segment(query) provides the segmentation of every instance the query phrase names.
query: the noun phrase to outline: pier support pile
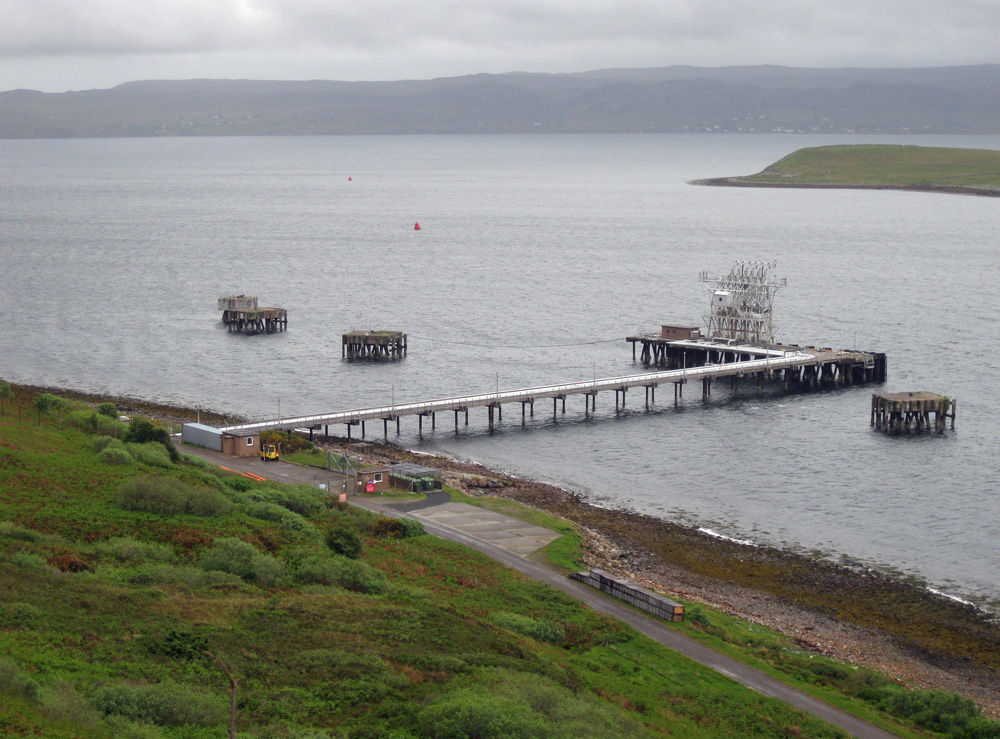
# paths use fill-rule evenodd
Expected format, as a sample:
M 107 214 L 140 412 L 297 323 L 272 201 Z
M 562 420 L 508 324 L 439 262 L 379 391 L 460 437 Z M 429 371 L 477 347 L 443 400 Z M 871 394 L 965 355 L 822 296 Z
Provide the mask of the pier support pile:
M 954 400 L 941 395 L 925 392 L 902 392 L 900 393 L 876 393 L 872 395 L 871 416 L 871 425 L 877 430 L 893 433 L 912 430 L 920 431 L 927 430 L 944 431 L 947 419 L 951 418 L 951 429 L 954 429 L 956 404 Z
M 259 308 L 256 296 L 239 295 L 218 298 L 218 309 L 223 311 L 222 321 L 227 325 L 229 331 L 247 334 L 272 333 L 287 330 L 287 311 L 282 308 L 267 307 Z
M 377 330 L 367 330 L 365 331 L 352 331 L 342 335 L 342 359 L 371 359 L 375 360 L 400 359 L 407 355 L 407 335 L 399 331 Z

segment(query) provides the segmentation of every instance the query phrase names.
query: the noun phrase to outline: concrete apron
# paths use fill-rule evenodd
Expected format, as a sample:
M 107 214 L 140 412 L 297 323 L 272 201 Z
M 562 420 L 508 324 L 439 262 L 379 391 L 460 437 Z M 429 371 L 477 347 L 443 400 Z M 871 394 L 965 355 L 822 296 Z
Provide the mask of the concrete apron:
M 464 503 L 449 502 L 443 504 L 418 510 L 407 510 L 407 515 L 454 529 L 474 538 L 488 543 L 525 558 L 563 535 L 538 526 L 522 522 L 502 514 Z

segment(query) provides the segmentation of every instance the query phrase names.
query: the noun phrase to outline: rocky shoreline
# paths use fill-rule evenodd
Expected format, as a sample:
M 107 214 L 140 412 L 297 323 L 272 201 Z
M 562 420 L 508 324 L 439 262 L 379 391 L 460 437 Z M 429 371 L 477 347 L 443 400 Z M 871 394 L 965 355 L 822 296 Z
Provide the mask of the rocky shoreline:
M 770 547 L 757 547 L 715 537 L 696 529 L 625 510 L 601 508 L 587 503 L 577 494 L 548 484 L 515 478 L 477 465 L 448 458 L 415 453 L 392 445 L 370 443 L 362 454 L 348 439 L 331 438 L 318 445 L 377 465 L 409 460 L 442 469 L 449 485 L 471 494 L 508 498 L 572 521 L 583 535 L 585 564 L 631 579 L 647 587 L 716 608 L 726 613 L 783 632 L 804 648 L 883 672 L 909 686 L 947 690 L 975 700 L 989 717 L 1000 720 L 1000 626 L 980 610 L 938 595 L 899 578 L 843 566 Z M 46 387 L 12 385 L 17 396 L 27 399 L 42 391 L 92 403 L 111 401 L 125 414 L 142 414 L 168 426 L 194 421 L 196 410 L 132 398 L 113 397 Z M 240 420 L 201 409 L 201 420 L 211 423 Z

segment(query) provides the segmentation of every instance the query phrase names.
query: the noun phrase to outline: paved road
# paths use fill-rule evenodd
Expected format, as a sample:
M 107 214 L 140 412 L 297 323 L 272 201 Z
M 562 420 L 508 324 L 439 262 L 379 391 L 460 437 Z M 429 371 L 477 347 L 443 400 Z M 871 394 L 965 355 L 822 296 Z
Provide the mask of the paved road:
M 763 694 L 776 698 L 842 729 L 858 739 L 893 739 L 894 735 L 731 658 L 676 631 L 659 621 L 641 614 L 595 589 L 564 577 L 545 566 L 528 560 L 522 555 L 496 545 L 484 539 L 442 524 L 422 514 L 420 519 L 430 534 L 468 546 L 534 579 L 570 594 L 596 611 L 606 614 L 628 624 L 644 635 Z M 250 472 L 265 478 L 288 482 L 304 482 L 310 484 L 325 482 L 326 477 L 323 471 L 280 462 L 264 463 L 255 458 L 235 459 L 204 450 L 185 446 L 183 450 L 235 470 Z M 395 516 L 411 514 L 373 498 L 349 495 L 349 503 L 382 515 Z M 430 509 L 424 508 L 413 513 L 425 513 Z

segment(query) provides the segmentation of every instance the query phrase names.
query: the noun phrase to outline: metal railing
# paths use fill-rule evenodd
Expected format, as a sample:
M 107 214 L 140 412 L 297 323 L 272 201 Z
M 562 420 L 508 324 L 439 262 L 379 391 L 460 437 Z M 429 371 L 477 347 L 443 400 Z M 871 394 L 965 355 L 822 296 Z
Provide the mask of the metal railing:
M 346 424 L 375 419 L 393 419 L 407 415 L 424 415 L 439 411 L 455 410 L 517 402 L 530 402 L 538 399 L 555 398 L 578 394 L 595 394 L 602 391 L 617 390 L 646 386 L 654 387 L 660 384 L 781 369 L 819 363 L 814 355 L 803 352 L 797 352 L 757 359 L 601 379 L 463 396 L 411 403 L 404 403 L 305 416 L 284 418 L 239 424 L 222 427 L 222 431 L 260 431 L 272 429 L 307 428 L 340 423 Z

